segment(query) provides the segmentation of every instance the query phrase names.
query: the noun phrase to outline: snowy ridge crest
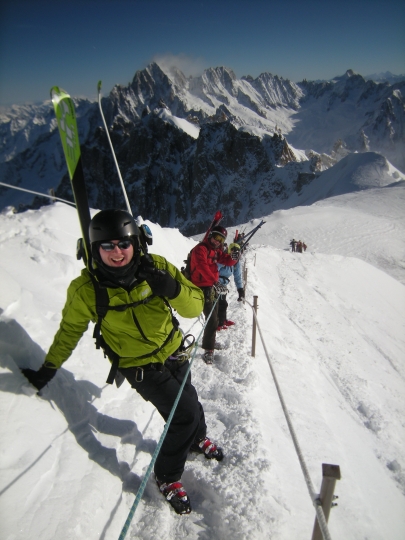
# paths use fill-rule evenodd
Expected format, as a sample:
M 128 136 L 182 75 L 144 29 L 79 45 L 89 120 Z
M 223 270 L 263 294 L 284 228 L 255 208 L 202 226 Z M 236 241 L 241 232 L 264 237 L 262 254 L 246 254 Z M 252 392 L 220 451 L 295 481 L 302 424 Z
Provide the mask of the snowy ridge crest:
M 405 275 L 402 255 L 405 251 L 405 183 L 398 182 L 396 186 L 367 189 L 325 199 L 314 204 L 268 214 L 243 259 L 248 271 L 246 298 L 259 297 L 258 319 L 313 485 L 320 488 L 322 463 L 339 464 L 343 478 L 335 486 L 340 503 L 331 513 L 328 525 L 332 539 L 383 539 L 403 540 L 405 507 L 404 403 L 405 387 Z M 80 227 L 74 208 L 58 203 L 39 210 L 16 214 L 8 210 L 0 214 L 0 405 L 8 420 L 1 424 L 0 450 L 2 457 L 2 510 L 2 533 L 4 538 L 53 540 L 118 539 L 164 427 L 164 420 L 126 381 L 120 389 L 105 383 L 110 364 L 94 346 L 91 329 L 84 334 L 73 353 L 39 397 L 19 369 L 39 368 L 58 328 L 68 285 L 84 267 L 74 254 Z M 252 313 L 237 300 L 237 290 L 231 281 L 228 296 L 228 316 L 236 324 L 216 337 L 223 347 L 209 367 L 201 360 L 202 348 L 197 349 L 191 376 L 205 411 L 209 437 L 222 446 L 226 457 L 220 464 L 190 453 L 182 479 L 194 509 L 189 516 L 177 517 L 150 478 L 130 526 L 129 537 L 147 540 L 163 535 L 168 538 L 239 540 L 294 539 L 309 538 L 315 515 L 262 346 L 258 342 L 255 359 L 251 357 Z M 179 267 L 196 241 L 147 220 L 154 238 L 153 251 Z M 198 337 L 201 330 L 201 319 L 180 319 L 181 329 Z M 304 240 L 308 247 L 305 253 L 292 253 L 288 245 L 292 238 Z M 251 230 L 259 221 L 237 223 L 228 233 Z M 367 154 L 348 156 L 339 162 L 350 170 L 351 159 L 366 159 Z

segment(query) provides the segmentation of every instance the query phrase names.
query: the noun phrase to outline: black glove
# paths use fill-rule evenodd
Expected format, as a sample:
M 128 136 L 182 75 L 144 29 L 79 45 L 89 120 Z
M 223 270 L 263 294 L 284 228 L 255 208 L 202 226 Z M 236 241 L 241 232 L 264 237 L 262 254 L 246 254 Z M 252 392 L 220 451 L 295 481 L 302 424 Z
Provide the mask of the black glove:
M 30 369 L 23 369 L 21 370 L 24 375 L 33 386 L 40 390 L 56 375 L 57 369 L 50 368 L 43 366 L 37 371 Z
M 238 250 L 232 250 L 231 253 L 231 258 L 234 260 L 238 261 L 240 257 L 240 251 Z
M 139 272 L 138 276 L 146 281 L 150 287 L 153 293 L 157 296 L 164 296 L 170 299 L 174 299 L 179 295 L 181 287 L 180 283 L 176 280 L 165 270 L 160 270 L 153 267 L 145 267 Z
M 245 293 L 243 288 L 239 288 L 237 289 L 239 296 L 237 300 L 238 301 L 242 301 L 245 297 Z
M 218 295 L 225 295 L 229 292 L 228 291 L 227 287 L 219 282 L 215 282 L 213 286 L 215 290 Z

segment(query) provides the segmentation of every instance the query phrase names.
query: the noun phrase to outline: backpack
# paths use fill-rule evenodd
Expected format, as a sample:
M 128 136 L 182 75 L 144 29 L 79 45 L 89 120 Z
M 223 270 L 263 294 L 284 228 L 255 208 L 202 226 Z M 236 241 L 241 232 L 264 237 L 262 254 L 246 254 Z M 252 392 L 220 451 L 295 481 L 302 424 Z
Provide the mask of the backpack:
M 184 260 L 185 266 L 181 267 L 181 272 L 190 282 L 191 280 L 191 274 L 192 276 L 191 267 L 191 256 L 193 251 L 196 247 L 202 243 L 201 241 L 200 243 L 193 247 L 188 254 L 186 259 Z
M 185 264 L 185 266 L 181 267 L 181 273 L 187 278 L 185 279 L 191 280 L 191 257 L 192 249 L 188 254 L 186 259 L 183 261 Z

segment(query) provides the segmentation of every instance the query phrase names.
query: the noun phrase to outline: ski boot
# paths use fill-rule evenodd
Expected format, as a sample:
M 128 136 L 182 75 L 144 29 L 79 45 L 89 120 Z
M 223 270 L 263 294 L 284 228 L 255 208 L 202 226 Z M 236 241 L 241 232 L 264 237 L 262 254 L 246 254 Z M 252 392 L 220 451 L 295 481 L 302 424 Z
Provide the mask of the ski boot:
M 224 456 L 222 449 L 216 446 L 209 438 L 205 437 L 205 438 L 198 442 L 194 442 L 191 447 L 189 451 L 204 454 L 206 459 L 215 459 L 221 462 Z
M 168 483 L 161 482 L 157 477 L 155 477 L 157 485 L 160 491 L 166 499 L 171 505 L 177 514 L 188 514 L 192 511 L 190 500 L 181 482 L 179 481 Z

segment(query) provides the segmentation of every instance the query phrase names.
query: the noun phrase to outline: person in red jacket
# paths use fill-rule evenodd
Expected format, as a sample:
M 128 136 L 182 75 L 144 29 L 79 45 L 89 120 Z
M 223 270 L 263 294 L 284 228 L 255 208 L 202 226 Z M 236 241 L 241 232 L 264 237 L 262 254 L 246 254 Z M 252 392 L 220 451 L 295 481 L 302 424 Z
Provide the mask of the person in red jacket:
M 223 252 L 223 245 L 227 236 L 227 231 L 224 227 L 217 225 L 211 229 L 206 239 L 195 247 L 192 251 L 190 264 L 191 282 L 203 290 L 205 299 L 203 312 L 206 318 L 210 314 L 216 299 L 221 292 L 227 291 L 226 287 L 219 282 L 219 273 L 217 263 L 227 266 L 232 266 L 236 264 L 237 260 L 232 259 L 231 255 Z M 218 325 L 218 301 L 205 328 L 203 337 L 202 346 L 205 352 L 202 359 L 208 364 L 212 364 L 214 356 L 215 338 Z

